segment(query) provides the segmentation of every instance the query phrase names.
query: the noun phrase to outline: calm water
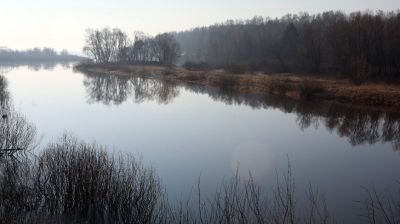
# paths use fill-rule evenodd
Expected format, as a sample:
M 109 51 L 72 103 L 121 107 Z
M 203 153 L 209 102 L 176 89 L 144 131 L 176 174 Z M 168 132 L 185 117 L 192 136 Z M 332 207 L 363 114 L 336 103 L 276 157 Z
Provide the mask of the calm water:
M 258 183 L 270 188 L 276 182 L 276 173 L 285 172 L 290 157 L 298 194 L 304 194 L 310 182 L 325 194 L 329 207 L 338 220 L 353 220 L 359 212 L 357 201 L 367 196 L 361 191 L 361 186 L 373 186 L 382 191 L 394 190 L 395 182 L 400 178 L 400 115 L 395 113 L 370 112 L 364 109 L 348 108 L 325 104 L 299 102 L 268 96 L 243 95 L 234 93 L 228 89 L 193 86 L 177 86 L 171 83 L 154 81 L 149 79 L 75 73 L 69 65 L 27 65 L 2 67 L 16 109 L 25 115 L 29 121 L 35 124 L 42 139 L 42 144 L 55 140 L 67 131 L 85 140 L 94 141 L 109 146 L 110 150 L 130 152 L 143 158 L 143 162 L 155 167 L 172 198 L 177 198 L 189 192 L 201 174 L 203 191 L 212 193 L 222 179 L 233 175 L 238 167 L 240 176 L 247 178 L 250 170 Z

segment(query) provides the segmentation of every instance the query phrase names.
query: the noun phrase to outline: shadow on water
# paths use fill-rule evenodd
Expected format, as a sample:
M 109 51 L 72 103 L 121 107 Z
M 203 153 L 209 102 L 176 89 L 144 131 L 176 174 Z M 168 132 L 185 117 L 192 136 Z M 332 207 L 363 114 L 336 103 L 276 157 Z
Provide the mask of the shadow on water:
M 215 101 L 223 102 L 228 105 L 241 105 L 248 106 L 254 109 L 278 109 L 283 112 L 297 115 L 296 121 L 301 130 L 313 127 L 315 128 L 324 127 L 330 131 L 335 132 L 340 136 L 346 138 L 354 146 L 365 144 L 386 143 L 391 143 L 394 150 L 400 150 L 400 113 L 388 112 L 324 102 L 319 102 L 299 100 L 295 100 L 283 97 L 267 94 L 263 95 L 239 93 L 223 85 L 215 87 L 182 84 L 178 85 L 169 81 L 151 79 L 137 76 L 106 75 L 102 74 L 90 73 L 92 74 L 85 74 L 84 84 L 86 88 L 89 103 L 102 103 L 108 105 L 119 105 L 128 100 L 132 100 L 136 103 L 140 103 L 148 101 L 154 101 L 160 104 L 168 104 L 173 102 L 174 98 L 178 97 L 180 88 L 199 94 L 206 94 Z

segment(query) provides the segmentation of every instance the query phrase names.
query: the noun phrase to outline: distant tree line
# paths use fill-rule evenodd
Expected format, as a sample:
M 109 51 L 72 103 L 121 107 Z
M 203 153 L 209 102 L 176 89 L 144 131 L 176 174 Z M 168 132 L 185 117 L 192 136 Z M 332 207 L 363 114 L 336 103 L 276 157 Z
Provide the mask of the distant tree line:
M 144 64 L 150 64 L 173 65 L 180 55 L 180 48 L 173 35 L 166 33 L 152 37 L 141 32 L 135 32 L 133 39 L 129 38 L 127 34 L 117 28 L 112 29 L 108 28 L 105 28 L 101 30 L 88 29 L 86 32 L 85 45 L 83 49 L 86 54 L 96 63 L 121 63 Z
M 311 72 L 316 74 L 329 73 L 338 73 L 347 76 L 357 82 L 361 82 L 370 79 L 390 80 L 400 78 L 400 11 L 394 12 L 357 12 L 348 14 L 338 11 L 331 11 L 312 15 L 305 13 L 294 15 L 288 15 L 278 19 L 255 17 L 249 20 L 229 21 L 211 26 L 196 28 L 188 31 L 173 33 L 182 49 L 182 61 L 192 66 L 208 67 L 221 67 L 235 70 L 262 70 L 270 72 Z
M 42 48 L 36 48 L 25 50 L 14 50 L 6 48 L 0 48 L 0 62 L 4 62 L 25 61 L 23 62 L 32 61 L 66 61 L 81 60 L 84 58 L 82 57 L 71 54 L 66 50 L 63 50 L 59 53 L 51 48 L 46 47 Z

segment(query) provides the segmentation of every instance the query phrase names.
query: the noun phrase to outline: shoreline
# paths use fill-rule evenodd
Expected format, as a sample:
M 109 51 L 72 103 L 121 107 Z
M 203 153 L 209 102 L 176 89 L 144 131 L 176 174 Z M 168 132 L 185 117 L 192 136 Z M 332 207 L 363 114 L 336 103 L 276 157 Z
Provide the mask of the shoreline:
M 208 86 L 219 87 L 240 93 L 269 94 L 284 96 L 293 99 L 298 99 L 330 102 L 349 105 L 362 106 L 379 110 L 400 112 L 400 85 L 391 85 L 383 83 L 367 83 L 360 85 L 354 85 L 348 80 L 323 76 L 310 75 L 282 74 L 264 74 L 260 73 L 248 74 L 234 74 L 220 70 L 189 70 L 182 67 L 174 67 L 170 68 L 166 67 L 149 65 L 102 64 L 98 64 L 81 63 L 73 67 L 78 72 L 89 73 L 137 76 L 174 82 L 178 84 L 194 84 Z

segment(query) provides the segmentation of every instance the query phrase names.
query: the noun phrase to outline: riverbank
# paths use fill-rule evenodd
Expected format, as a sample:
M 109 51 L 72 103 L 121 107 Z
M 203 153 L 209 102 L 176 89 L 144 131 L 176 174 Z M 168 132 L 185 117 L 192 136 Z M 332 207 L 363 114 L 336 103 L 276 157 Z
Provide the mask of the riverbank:
M 360 85 L 355 85 L 348 80 L 321 76 L 286 74 L 264 74 L 260 73 L 248 74 L 232 74 L 222 70 L 190 70 L 180 67 L 169 68 L 158 66 L 147 66 L 104 64 L 77 64 L 74 69 L 81 72 L 90 73 L 139 76 L 181 83 L 195 84 L 219 87 L 228 90 L 244 93 L 283 95 L 295 99 L 301 99 L 325 101 L 329 101 L 338 103 L 372 107 L 379 109 L 395 111 L 400 111 L 400 85 L 390 85 L 383 83 L 367 83 Z

